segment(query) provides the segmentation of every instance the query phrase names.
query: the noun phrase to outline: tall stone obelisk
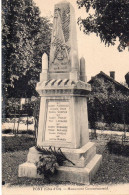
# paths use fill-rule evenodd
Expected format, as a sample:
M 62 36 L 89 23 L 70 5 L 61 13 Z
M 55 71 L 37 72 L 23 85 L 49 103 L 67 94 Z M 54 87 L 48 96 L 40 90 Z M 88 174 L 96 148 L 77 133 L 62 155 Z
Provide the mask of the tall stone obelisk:
M 36 89 L 41 97 L 40 108 L 38 132 L 37 145 L 46 148 L 50 146 L 58 148 L 60 147 L 65 156 L 75 164 L 74 166 L 70 163 L 66 162 L 64 166 L 59 167 L 58 171 L 58 175 L 53 177 L 52 179 L 62 181 L 67 181 L 79 183 L 88 183 L 91 179 L 97 170 L 101 161 L 101 155 L 96 155 L 96 148 L 94 143 L 89 142 L 88 120 L 87 111 L 87 95 L 91 89 L 90 85 L 86 83 L 85 73 L 85 62 L 84 58 L 81 58 L 80 63 L 80 69 L 79 66 L 78 51 L 77 47 L 76 26 L 74 9 L 70 3 L 66 1 L 64 1 L 55 5 L 54 13 L 52 37 L 51 41 L 50 58 L 49 62 L 46 54 L 43 55 L 42 60 L 42 72 L 40 75 L 40 81 L 37 85 Z M 27 162 L 19 166 L 19 176 L 38 177 L 35 164 L 39 159 L 40 155 L 33 146 L 29 151 Z

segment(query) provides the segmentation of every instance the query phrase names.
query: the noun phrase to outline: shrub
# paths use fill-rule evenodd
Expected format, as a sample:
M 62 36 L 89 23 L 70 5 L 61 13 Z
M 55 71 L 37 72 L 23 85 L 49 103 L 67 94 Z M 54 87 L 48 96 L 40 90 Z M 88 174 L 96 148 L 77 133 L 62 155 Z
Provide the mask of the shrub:
M 20 99 L 18 98 L 8 98 L 7 100 L 6 98 L 5 105 L 6 106 L 2 106 L 2 110 L 3 108 L 2 112 L 4 112 L 5 119 L 6 118 L 7 118 L 13 115 L 18 115 L 19 114 L 20 106 Z
M 12 129 L 4 129 L 6 130 L 2 130 L 3 135 L 4 134 L 7 134 L 12 133 Z
M 22 111 L 20 107 L 21 107 L 20 104 L 20 98 L 8 98 L 5 103 L 5 106 L 1 108 L 3 108 L 4 115 L 3 115 L 4 117 L 2 118 L 8 118 L 17 117 L 15 116 L 19 117 L 19 114 L 21 117 L 24 113 L 25 114 L 29 116 L 33 116 L 33 114 L 35 111 L 35 107 L 38 100 L 38 98 L 35 99 L 35 101 L 32 101 L 30 100 L 27 102 L 22 106 Z
M 112 154 L 112 153 L 118 155 L 126 156 L 129 157 L 129 145 L 125 145 L 121 144 L 117 141 L 113 140 L 110 140 L 107 144 L 108 151 Z

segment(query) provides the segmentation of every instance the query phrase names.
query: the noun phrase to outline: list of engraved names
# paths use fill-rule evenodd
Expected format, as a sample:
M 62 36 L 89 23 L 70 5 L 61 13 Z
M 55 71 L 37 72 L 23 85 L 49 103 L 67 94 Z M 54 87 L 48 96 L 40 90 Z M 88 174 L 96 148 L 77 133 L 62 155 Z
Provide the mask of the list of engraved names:
M 60 141 L 71 142 L 71 135 L 69 123 L 70 118 L 69 113 L 69 101 L 62 101 L 60 100 L 56 101 L 52 101 L 52 100 L 48 102 L 48 106 L 47 117 L 46 125 L 45 140 L 48 141 Z

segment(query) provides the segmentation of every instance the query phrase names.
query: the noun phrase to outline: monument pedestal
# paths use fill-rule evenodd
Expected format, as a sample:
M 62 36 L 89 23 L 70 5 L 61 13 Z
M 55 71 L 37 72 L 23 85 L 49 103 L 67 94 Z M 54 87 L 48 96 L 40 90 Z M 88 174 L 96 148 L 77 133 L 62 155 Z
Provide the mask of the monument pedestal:
M 58 174 L 52 177 L 51 176 L 51 180 L 58 181 L 67 181 L 79 183 L 89 183 L 99 167 L 102 157 L 96 154 L 96 148 L 95 144 L 89 141 L 89 136 L 87 116 L 87 107 L 86 96 L 91 86 L 81 81 L 75 82 L 68 80 L 62 80 L 58 81 L 53 79 L 49 81 L 45 81 L 37 85 L 37 90 L 41 96 L 40 113 L 39 119 L 40 123 L 39 124 L 37 145 L 48 149 L 50 145 L 51 146 L 57 149 L 60 147 L 63 153 L 72 163 L 66 161 L 63 166 L 58 167 Z M 27 162 L 19 166 L 19 177 L 29 177 L 40 178 L 43 177 L 37 174 L 36 164 L 39 160 L 40 154 L 33 146 L 29 151 L 27 158 Z
M 97 171 L 100 165 L 102 160 L 102 156 L 97 154 L 96 153 L 96 148 L 94 143 L 90 142 L 89 141 L 86 145 L 79 149 L 70 149 L 63 148 L 61 149 L 63 153 L 66 157 L 67 158 L 72 161 L 75 165 L 73 165 L 69 162 L 66 161 L 66 165 L 65 163 L 64 166 L 61 166 L 57 169 L 58 171 L 57 175 L 50 177 L 51 181 L 64 181 L 82 184 L 89 184 Z M 22 177 L 41 178 L 45 178 L 43 177 L 45 176 L 37 174 L 37 168 L 35 164 L 37 163 L 41 154 L 34 148 L 36 147 L 33 147 L 29 149 L 29 152 L 27 158 L 27 162 L 20 165 L 19 168 L 19 172 L 18 170 L 19 175 L 17 176 Z
M 90 142 L 89 141 L 86 145 L 79 149 L 73 149 L 67 150 L 69 149 L 63 148 L 61 149 L 64 155 L 76 165 L 73 165 L 69 162 L 66 161 L 66 165 L 65 163 L 64 166 L 61 166 L 57 169 L 58 171 L 57 175 L 50 177 L 51 181 L 64 181 L 82 184 L 89 184 L 97 171 L 100 165 L 102 160 L 102 156 L 97 154 L 96 153 L 96 148 L 94 143 Z M 45 176 L 37 174 L 37 168 L 35 164 L 38 162 L 40 156 L 39 152 L 34 148 L 36 147 L 33 147 L 29 149 L 29 152 L 27 158 L 27 162 L 20 165 L 19 168 L 19 172 L 18 170 L 19 175 L 17 176 L 22 177 L 41 178 L 45 178 L 43 177 Z

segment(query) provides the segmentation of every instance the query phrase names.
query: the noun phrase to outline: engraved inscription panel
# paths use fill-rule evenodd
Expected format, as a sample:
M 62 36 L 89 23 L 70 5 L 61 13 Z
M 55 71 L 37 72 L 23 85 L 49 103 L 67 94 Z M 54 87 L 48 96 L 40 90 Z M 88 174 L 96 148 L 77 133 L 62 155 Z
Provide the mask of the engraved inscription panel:
M 70 122 L 70 120 L 69 101 L 63 101 L 59 100 L 57 101 L 48 101 L 47 119 L 46 124 L 45 141 L 56 141 L 71 142 Z

